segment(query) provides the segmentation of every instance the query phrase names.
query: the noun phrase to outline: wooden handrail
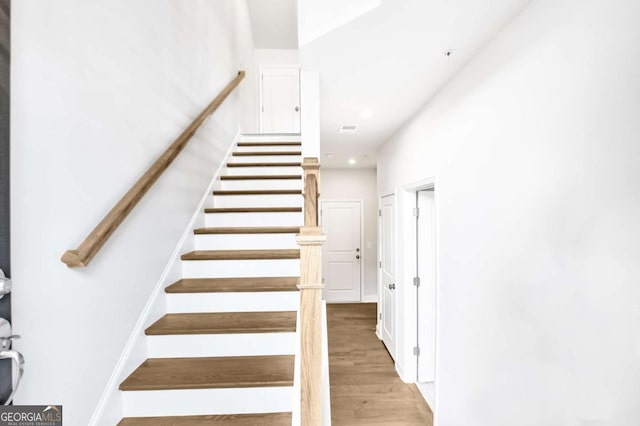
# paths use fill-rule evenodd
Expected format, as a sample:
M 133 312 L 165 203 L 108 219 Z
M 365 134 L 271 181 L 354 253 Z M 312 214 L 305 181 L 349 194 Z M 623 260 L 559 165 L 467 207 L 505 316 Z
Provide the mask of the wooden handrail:
M 305 179 L 304 194 L 304 224 L 296 238 L 300 249 L 300 281 L 298 287 L 300 291 L 301 375 L 301 426 L 320 426 L 322 422 L 322 328 L 321 320 L 322 292 L 323 286 L 322 281 L 322 245 L 326 239 L 318 225 L 319 171 L 319 162 L 317 158 L 305 158 L 302 164 Z
M 245 71 L 240 70 L 237 75 L 179 136 L 161 155 L 107 214 L 75 250 L 68 250 L 61 256 L 61 261 L 69 267 L 86 267 L 92 259 L 122 222 L 183 149 L 191 138 L 204 122 L 223 102 L 233 90 L 241 82 L 245 75 Z

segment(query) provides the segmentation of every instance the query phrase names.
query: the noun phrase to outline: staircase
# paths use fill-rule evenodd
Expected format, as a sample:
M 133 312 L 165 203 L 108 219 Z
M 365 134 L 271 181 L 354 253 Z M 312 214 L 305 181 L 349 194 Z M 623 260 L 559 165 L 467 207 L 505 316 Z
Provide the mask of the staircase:
M 120 384 L 124 416 L 119 426 L 210 425 L 292 425 L 292 409 L 299 403 L 299 394 L 294 391 L 294 355 L 297 351 L 296 322 L 300 300 L 296 285 L 300 271 L 300 253 L 295 238 L 303 222 L 302 176 L 300 142 L 284 138 L 254 136 L 241 139 L 231 156 L 226 171 L 215 184 L 211 207 L 206 209 L 205 227 L 194 229 L 194 250 L 182 255 L 182 278 L 165 289 L 167 313 L 145 330 L 149 357 Z

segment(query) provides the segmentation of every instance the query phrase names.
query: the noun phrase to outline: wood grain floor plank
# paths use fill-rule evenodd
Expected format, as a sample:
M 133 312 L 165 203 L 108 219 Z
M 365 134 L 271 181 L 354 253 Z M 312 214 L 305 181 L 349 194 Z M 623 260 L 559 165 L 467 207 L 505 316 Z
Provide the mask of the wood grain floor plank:
M 165 288 L 165 293 L 205 293 L 228 292 L 244 292 L 279 291 L 297 291 L 298 277 L 249 277 L 247 278 L 204 278 L 182 279 Z
M 300 167 L 302 162 L 256 162 L 246 163 L 248 162 L 238 163 L 228 162 L 227 167 L 235 168 L 240 167 Z
M 181 260 L 266 260 L 289 259 L 300 259 L 300 249 L 274 249 L 272 250 L 198 250 L 187 253 L 181 256 Z
M 303 175 L 228 175 L 226 176 L 222 176 L 219 178 L 223 181 L 235 181 L 242 180 L 240 181 L 249 180 L 301 180 Z
M 238 151 L 231 154 L 235 157 L 254 156 L 299 156 L 302 154 L 301 151 Z
M 296 332 L 296 311 L 270 311 L 268 312 L 233 312 L 211 313 L 183 313 L 167 314 L 146 329 L 145 335 L 173 335 L 196 334 L 234 334 L 288 332 Z
M 232 208 L 206 208 L 205 213 L 219 214 L 228 213 L 274 213 L 297 212 L 302 212 L 302 207 L 234 207 Z
M 337 426 L 374 425 L 397 426 L 433 426 L 433 415 L 429 408 L 415 386 L 403 383 L 398 376 L 392 359 L 375 333 L 377 309 L 376 304 L 329 304 L 327 308 L 330 382 L 331 388 L 332 425 Z
M 296 234 L 300 232 L 300 227 L 295 227 L 280 226 L 276 227 L 216 227 L 198 228 L 194 230 L 194 234 L 292 234 Z
M 208 426 L 212 425 L 233 426 L 290 426 L 292 421 L 292 417 L 291 413 L 268 413 L 264 414 L 237 414 L 217 415 L 195 416 L 165 417 L 144 417 L 124 418 L 118 424 L 118 426 Z
M 230 196 L 253 195 L 301 195 L 303 191 L 292 189 L 279 189 L 277 190 L 217 190 L 212 193 L 216 196 Z
M 301 146 L 301 142 L 297 141 L 280 141 L 278 142 L 239 142 L 238 145 L 240 147 L 250 147 L 271 146 Z
M 141 365 L 119 386 L 122 391 L 148 390 L 187 389 L 233 388 L 285 386 L 293 386 L 293 379 L 294 357 L 289 355 L 271 356 L 211 357 L 189 358 L 149 358 Z

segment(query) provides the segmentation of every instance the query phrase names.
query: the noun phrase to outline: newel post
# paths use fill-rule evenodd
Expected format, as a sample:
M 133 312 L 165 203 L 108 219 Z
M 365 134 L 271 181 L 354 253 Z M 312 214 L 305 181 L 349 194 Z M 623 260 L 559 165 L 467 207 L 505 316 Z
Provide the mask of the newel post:
M 296 238 L 300 249 L 300 281 L 298 287 L 300 291 L 301 347 L 301 426 L 320 426 L 322 422 L 322 327 L 321 323 L 322 277 L 322 246 L 326 239 L 318 225 L 319 163 L 317 158 L 305 158 L 302 165 L 304 172 L 304 224 Z

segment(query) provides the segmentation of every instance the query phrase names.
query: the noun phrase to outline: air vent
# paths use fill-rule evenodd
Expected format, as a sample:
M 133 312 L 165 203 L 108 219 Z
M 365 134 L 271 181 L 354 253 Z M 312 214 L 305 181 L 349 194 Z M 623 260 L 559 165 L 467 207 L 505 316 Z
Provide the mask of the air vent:
M 357 129 L 357 125 L 341 125 L 338 131 L 338 133 L 343 134 L 351 134 L 355 133 Z

